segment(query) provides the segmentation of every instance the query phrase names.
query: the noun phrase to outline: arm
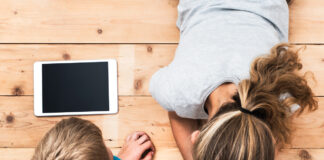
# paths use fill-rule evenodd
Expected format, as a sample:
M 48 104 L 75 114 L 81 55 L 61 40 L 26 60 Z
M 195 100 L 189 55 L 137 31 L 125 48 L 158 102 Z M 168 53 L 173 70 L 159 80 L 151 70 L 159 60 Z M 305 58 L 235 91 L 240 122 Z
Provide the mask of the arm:
M 194 131 L 199 129 L 199 122 L 198 120 L 183 118 L 179 117 L 175 112 L 168 112 L 169 117 L 173 134 L 174 137 L 178 147 L 182 155 L 185 160 L 192 160 L 192 148 L 193 146 L 191 140 L 191 135 Z

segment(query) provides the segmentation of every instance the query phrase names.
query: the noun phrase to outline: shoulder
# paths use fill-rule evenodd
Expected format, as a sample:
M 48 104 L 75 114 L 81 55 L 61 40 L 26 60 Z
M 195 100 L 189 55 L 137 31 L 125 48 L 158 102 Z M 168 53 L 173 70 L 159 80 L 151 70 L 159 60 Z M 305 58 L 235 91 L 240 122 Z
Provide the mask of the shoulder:
M 170 82 L 166 72 L 167 72 L 167 68 L 166 67 L 159 70 L 155 73 L 153 75 L 150 80 L 149 89 L 149 91 L 153 98 L 164 108 L 169 111 L 173 111 L 172 102 L 172 96 L 170 96 L 172 93 L 172 88 L 169 82 Z

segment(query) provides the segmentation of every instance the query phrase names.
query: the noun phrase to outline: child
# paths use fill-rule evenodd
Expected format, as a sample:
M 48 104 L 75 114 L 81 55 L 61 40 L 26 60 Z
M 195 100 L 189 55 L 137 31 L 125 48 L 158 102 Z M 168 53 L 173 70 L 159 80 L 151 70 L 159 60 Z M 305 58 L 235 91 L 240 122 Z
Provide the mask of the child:
M 94 124 L 90 121 L 72 117 L 72 118 L 62 120 L 58 123 L 49 131 L 47 133 L 39 143 L 37 147 L 33 156 L 32 160 L 121 160 L 139 160 L 145 151 L 152 150 L 144 156 L 143 160 L 152 160 L 154 153 L 154 146 L 152 142 L 147 134 L 143 132 L 136 132 L 127 137 L 124 145 L 119 153 L 117 157 L 113 155 L 110 149 L 105 146 L 103 139 L 102 134 L 99 128 Z
M 308 106 L 308 110 L 315 110 L 318 106 L 313 93 L 303 76 L 296 74 L 302 67 L 297 53 L 292 50 L 291 46 L 284 44 L 274 45 L 288 41 L 289 10 L 286 0 L 179 0 L 177 25 L 180 31 L 180 41 L 173 61 L 167 66 L 154 73 L 150 82 L 150 92 L 160 105 L 169 111 L 169 117 L 174 137 L 182 155 L 185 160 L 273 160 L 275 156 L 275 150 L 280 148 L 282 144 L 289 143 L 292 125 L 290 122 L 291 104 L 296 104 L 300 105 L 299 114 Z M 208 119 L 207 123 L 201 129 L 197 119 Z M 281 100 L 281 95 L 290 93 L 291 97 Z

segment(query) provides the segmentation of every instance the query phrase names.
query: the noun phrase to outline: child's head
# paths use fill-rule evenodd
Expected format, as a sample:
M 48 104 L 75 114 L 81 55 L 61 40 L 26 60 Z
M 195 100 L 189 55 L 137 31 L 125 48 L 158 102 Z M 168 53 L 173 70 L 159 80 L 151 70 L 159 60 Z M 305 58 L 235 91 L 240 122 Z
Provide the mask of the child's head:
M 238 87 L 238 93 L 233 98 L 234 102 L 224 104 L 209 122 L 199 131 L 192 133 L 192 140 L 194 143 L 193 155 L 195 160 L 221 160 L 225 159 L 248 160 L 262 159 L 263 160 L 274 160 L 276 149 L 289 142 L 292 128 L 290 114 L 290 104 L 298 103 L 301 107 L 299 115 L 307 106 L 309 110 L 315 110 L 318 106 L 317 102 L 314 98 L 314 95 L 303 76 L 298 75 L 296 72 L 302 68 L 297 52 L 288 49 L 290 46 L 283 44 L 274 47 L 271 51 L 271 54 L 256 59 L 252 64 L 250 71 L 250 79 L 242 80 Z M 282 101 L 279 98 L 279 94 L 288 92 L 293 96 Z
M 90 121 L 72 117 L 72 118 L 62 120 L 51 129 L 43 138 L 39 143 L 36 149 L 32 160 L 52 160 L 56 159 L 75 160 L 112 160 L 113 158 L 111 151 L 104 145 L 102 134 L 99 128 Z

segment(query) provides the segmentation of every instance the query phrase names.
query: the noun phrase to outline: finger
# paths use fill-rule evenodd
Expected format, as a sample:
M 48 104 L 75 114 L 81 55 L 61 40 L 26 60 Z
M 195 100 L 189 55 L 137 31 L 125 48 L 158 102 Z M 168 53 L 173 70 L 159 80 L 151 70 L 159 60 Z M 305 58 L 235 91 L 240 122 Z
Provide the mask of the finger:
M 143 135 L 137 140 L 138 144 L 142 144 L 148 140 L 150 139 L 148 135 L 145 134 Z
M 144 160 L 152 160 L 153 158 L 154 153 L 152 151 L 148 153 L 143 159 Z
M 139 131 L 137 132 L 135 132 L 131 135 L 130 140 L 135 141 L 136 140 L 141 136 L 147 133 Z
M 154 147 L 153 143 L 149 140 L 145 142 L 141 145 L 140 146 L 141 153 L 142 152 L 146 151 L 144 150 L 152 149 L 154 152 Z
M 130 135 L 126 138 L 126 142 L 130 141 L 131 137 L 131 135 Z
M 155 150 L 155 147 L 153 142 L 150 138 L 150 136 L 148 141 L 152 142 L 151 143 L 151 147 L 148 149 L 151 149 L 153 152 L 154 154 Z M 144 141 L 144 143 L 145 143 L 145 142 Z

